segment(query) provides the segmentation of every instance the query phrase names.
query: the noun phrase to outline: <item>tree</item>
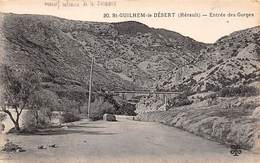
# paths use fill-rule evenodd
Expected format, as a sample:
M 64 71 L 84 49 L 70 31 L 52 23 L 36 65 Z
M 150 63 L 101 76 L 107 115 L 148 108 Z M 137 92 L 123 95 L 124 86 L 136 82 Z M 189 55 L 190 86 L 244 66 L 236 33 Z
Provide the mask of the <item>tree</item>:
M 31 71 L 20 69 L 16 69 L 14 70 L 9 67 L 10 66 L 4 65 L 0 67 L 1 74 L 0 72 L 0 83 L 1 91 L 0 102 L 1 110 L 7 114 L 13 123 L 16 130 L 16 131 L 20 131 L 20 127 L 19 122 L 20 116 L 23 110 L 27 107 L 29 100 L 30 95 L 39 88 L 39 80 L 37 76 L 37 73 Z M 12 113 L 11 110 L 12 109 L 15 111 L 16 115 L 15 117 Z
M 44 89 L 40 88 L 31 93 L 28 104 L 28 109 L 33 111 L 33 115 L 36 121 L 36 125 L 37 127 L 42 124 L 46 124 L 46 122 L 47 122 L 45 118 L 47 117 L 49 122 L 50 120 L 51 122 L 52 111 L 57 110 L 59 110 L 60 106 L 59 102 L 58 97 L 54 92 Z

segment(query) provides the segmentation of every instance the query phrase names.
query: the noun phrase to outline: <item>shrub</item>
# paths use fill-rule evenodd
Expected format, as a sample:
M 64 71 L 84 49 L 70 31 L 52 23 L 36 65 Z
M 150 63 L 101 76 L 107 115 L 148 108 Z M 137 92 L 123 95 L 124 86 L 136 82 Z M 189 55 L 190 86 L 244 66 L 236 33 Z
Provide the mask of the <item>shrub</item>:
M 26 111 L 28 112 L 24 113 L 24 116 L 22 120 L 22 124 L 23 128 L 26 128 L 33 129 L 37 128 L 37 124 L 36 126 L 37 122 L 35 121 L 37 121 L 34 115 L 34 111 Z
M 50 124 L 50 119 L 45 113 L 40 110 L 30 110 L 26 112 L 25 111 L 24 116 L 22 121 L 22 125 L 23 131 L 27 131 L 29 132 L 37 130 L 39 128 L 44 128 L 49 126 Z
M 22 152 L 26 151 L 23 149 L 18 145 L 12 142 L 9 141 L 5 143 L 2 149 L 2 151 L 9 152 Z
M 238 55 L 238 51 L 235 49 L 233 49 L 231 56 L 232 57 L 234 57 Z
M 80 117 L 79 116 L 74 114 L 71 112 L 66 112 L 62 115 L 63 119 L 63 123 L 67 123 L 77 121 L 81 120 L 80 119 Z
M 253 96 L 257 95 L 258 91 L 256 87 L 251 86 L 239 85 L 241 86 L 232 87 L 228 87 L 221 89 L 218 93 L 218 94 L 220 97 L 224 97 L 241 96 Z
M 97 105 L 95 106 L 95 110 L 90 112 L 90 118 L 95 121 L 103 119 L 103 115 L 107 113 L 110 114 L 116 114 L 116 110 L 119 110 L 121 106 L 120 102 L 115 99 L 112 94 L 103 93 L 101 95 L 103 99 L 102 101 L 95 101 L 93 105 Z
M 95 121 L 103 119 L 103 115 L 107 113 L 107 114 L 111 114 L 126 115 L 134 116 L 136 115 L 135 110 L 136 110 L 135 105 L 128 103 L 125 101 L 119 98 L 113 97 L 112 95 L 106 94 L 102 94 L 102 96 L 103 100 L 98 100 L 93 103 L 92 102 L 92 107 L 95 108 L 95 109 L 90 112 L 90 118 Z
M 245 103 L 240 106 L 243 108 L 243 110 L 248 111 L 254 111 L 257 106 L 256 102 L 251 102 L 253 103 Z
M 216 63 L 219 64 L 220 64 L 224 62 L 223 59 L 221 59 Z
M 100 110 L 99 112 L 91 113 L 90 115 L 90 119 L 94 121 L 101 120 L 103 119 L 103 115 L 107 112 L 104 110 Z
M 211 69 L 211 68 L 215 66 L 211 64 L 209 66 L 208 64 L 207 70 Z
M 55 109 L 59 108 L 58 97 L 54 92 L 44 89 L 39 89 L 32 94 L 29 99 L 29 104 L 28 109 L 31 111 L 26 112 L 24 123 L 24 127 L 29 130 L 36 128 L 44 128 L 50 125 L 51 121 L 52 111 L 57 110 Z
M 208 104 L 208 106 L 217 105 L 218 103 L 217 99 L 215 98 L 208 98 L 207 102 Z
M 73 112 L 73 114 L 76 114 L 76 111 L 78 115 L 82 113 L 80 104 L 81 106 L 80 102 L 79 102 L 75 100 L 71 100 L 65 97 L 64 97 L 60 99 L 59 98 L 60 108 L 59 106 L 60 111 L 69 112 Z
M 229 45 L 229 47 L 233 46 L 233 43 L 229 43 L 228 47 Z
M 119 115 L 123 115 L 136 116 L 137 114 L 135 112 L 136 108 L 135 105 L 127 103 L 124 103 L 119 109 L 115 110 L 115 114 Z
M 169 100 L 168 105 L 169 103 L 169 107 L 174 107 L 172 106 L 176 107 L 180 106 L 189 105 L 193 103 L 194 102 L 190 100 L 189 101 L 188 96 L 186 96 L 182 94 L 180 95 L 179 95 Z
M 111 104 L 107 102 L 104 102 L 100 104 L 95 107 L 95 110 L 90 112 L 90 118 L 94 121 L 103 119 L 103 115 L 107 113 L 110 114 L 115 114 L 115 108 Z

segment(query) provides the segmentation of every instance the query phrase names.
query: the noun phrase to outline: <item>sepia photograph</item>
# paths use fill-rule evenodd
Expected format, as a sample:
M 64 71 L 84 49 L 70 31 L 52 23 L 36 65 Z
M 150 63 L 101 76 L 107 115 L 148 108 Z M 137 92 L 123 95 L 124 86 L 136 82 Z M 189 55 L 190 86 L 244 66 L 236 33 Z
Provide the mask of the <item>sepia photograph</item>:
M 47 0 L 0 0 L 0 163 L 260 163 L 260 1 L 255 0 L 173 0 Z

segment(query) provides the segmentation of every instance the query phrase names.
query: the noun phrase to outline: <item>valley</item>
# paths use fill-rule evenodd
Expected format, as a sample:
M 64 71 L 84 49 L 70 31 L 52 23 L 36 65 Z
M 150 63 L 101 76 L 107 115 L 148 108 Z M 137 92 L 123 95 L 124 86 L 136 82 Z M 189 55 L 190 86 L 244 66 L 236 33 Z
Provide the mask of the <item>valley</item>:
M 216 149 L 217 154 L 223 154 L 219 149 L 228 149 L 210 142 L 206 138 L 226 146 L 237 144 L 246 150 L 254 150 L 259 148 L 259 129 L 260 103 L 259 99 L 260 79 L 260 27 L 258 26 L 234 32 L 217 40 L 213 43 L 206 43 L 200 42 L 176 32 L 163 29 L 153 28 L 135 21 L 131 21 L 112 23 L 71 20 L 45 15 L 39 15 L 0 13 L 0 53 L 1 105 L 8 109 L 14 107 L 23 106 L 34 114 L 29 114 L 22 126 L 28 131 L 35 132 L 31 129 L 48 127 L 54 112 L 63 116 L 63 122 L 59 122 L 58 127 L 71 122 L 82 123 L 78 120 L 87 121 L 87 125 L 82 126 L 87 139 L 93 140 L 98 135 L 114 143 L 110 144 L 91 144 L 91 149 L 88 154 L 99 157 L 100 147 L 106 149 L 105 154 L 112 156 L 121 152 L 106 150 L 115 143 L 125 150 L 122 154 L 132 154 L 136 155 L 130 142 L 123 144 L 114 142 L 115 138 L 109 134 L 105 135 L 95 131 L 94 136 L 88 133 L 87 129 L 93 127 L 109 133 L 115 131 L 124 134 L 115 133 L 115 137 L 125 142 L 126 130 L 133 132 L 130 136 L 136 137 L 143 132 L 148 135 L 141 137 L 135 141 L 142 154 L 153 154 L 153 150 L 149 151 L 138 143 L 143 140 L 144 144 L 154 149 L 157 144 L 151 145 L 150 139 L 156 139 L 160 147 L 159 153 L 163 153 L 164 145 L 169 155 L 173 151 L 178 152 L 179 149 L 188 153 L 195 150 L 183 149 L 181 145 L 187 146 L 189 141 L 204 140 L 211 147 L 199 147 L 201 143 L 195 143 L 196 147 L 206 152 Z M 125 120 L 108 123 L 100 121 L 104 114 L 129 115 L 134 117 L 131 121 Z M 166 145 L 172 138 L 183 134 L 183 130 L 189 132 L 181 142 L 173 141 L 179 145 L 175 148 Z M 162 140 L 149 136 L 149 130 L 153 130 L 155 135 L 165 134 Z M 90 96 L 89 87 L 92 61 L 93 59 L 92 91 Z M 64 139 L 68 128 L 65 126 L 65 134 L 53 136 L 51 141 L 59 141 L 56 137 Z M 196 12 L 192 14 L 183 13 L 182 16 L 197 16 Z M 36 141 L 34 136 L 26 138 L 26 141 Z M 211 13 L 215 17 L 224 16 L 222 14 Z M 22 141 L 11 134 L 12 140 Z M 192 138 L 191 134 L 203 137 L 204 139 L 196 137 Z M 162 123 L 169 126 L 162 126 L 152 122 Z M 68 137 L 72 140 L 74 135 L 69 133 Z M 81 133 L 73 133 L 81 139 Z M 79 157 L 86 158 L 81 152 Z M 91 105 L 91 114 L 87 107 Z M 52 155 L 48 150 L 45 155 Z M 251 16 L 240 13 L 240 16 Z M 32 151 L 33 146 L 29 145 L 29 149 Z M 89 115 L 91 119 L 86 119 Z M 64 151 L 60 151 L 59 156 Z

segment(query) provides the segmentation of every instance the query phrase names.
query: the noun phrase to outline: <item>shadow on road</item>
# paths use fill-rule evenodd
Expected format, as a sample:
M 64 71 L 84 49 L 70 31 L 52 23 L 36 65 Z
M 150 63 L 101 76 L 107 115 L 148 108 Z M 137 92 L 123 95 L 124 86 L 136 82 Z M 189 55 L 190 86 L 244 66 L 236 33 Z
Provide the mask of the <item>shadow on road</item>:
M 58 129 L 54 130 L 47 130 L 41 131 L 37 133 L 33 134 L 36 135 L 59 135 L 74 134 L 92 135 L 113 135 L 118 133 L 107 133 L 99 131 L 93 131 L 77 130 L 74 129 L 70 130 L 61 129 L 57 130 Z
M 69 125 L 66 127 L 71 128 L 106 128 L 104 127 L 90 126 L 77 125 Z
M 37 135 L 43 135 L 41 136 L 50 135 L 61 135 L 74 134 L 91 135 L 114 135 L 118 133 L 113 133 L 98 131 L 91 131 L 75 129 L 74 129 L 67 128 L 69 129 L 58 128 L 53 129 L 53 128 L 51 129 L 43 129 L 36 131 L 38 132 L 30 133 L 20 133 L 16 135 L 20 135 L 28 136 Z M 74 128 L 82 127 L 82 128 L 86 126 L 77 126 Z M 88 128 L 92 128 L 90 127 L 85 127 Z M 95 128 L 99 128 L 97 127 L 92 127 Z

